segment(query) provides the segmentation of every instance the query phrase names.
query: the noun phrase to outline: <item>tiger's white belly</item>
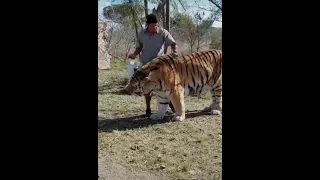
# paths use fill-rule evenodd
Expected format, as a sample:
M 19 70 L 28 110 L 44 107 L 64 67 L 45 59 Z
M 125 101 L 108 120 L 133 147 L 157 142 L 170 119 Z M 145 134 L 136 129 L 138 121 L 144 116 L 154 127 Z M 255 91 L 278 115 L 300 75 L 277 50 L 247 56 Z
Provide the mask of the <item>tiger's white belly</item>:
M 198 88 L 196 93 L 195 90 L 196 92 L 196 88 L 195 88 L 191 91 L 195 91 L 191 93 L 190 94 L 190 90 L 188 86 L 185 86 L 184 89 L 184 96 L 188 96 L 202 94 L 207 93 L 207 92 L 212 90 L 212 87 L 208 85 L 205 85 L 202 89 Z M 153 91 L 153 94 L 157 96 L 164 97 L 168 98 L 170 93 L 169 89 L 168 91 L 160 91 L 156 90 L 158 91 Z M 201 89 L 201 94 L 200 92 Z
M 187 86 L 184 87 L 184 96 L 188 96 L 195 95 L 203 94 L 207 93 L 207 92 L 212 90 L 212 87 L 208 85 L 205 85 L 202 89 L 200 88 L 198 89 L 194 88 L 190 91 L 189 87 Z

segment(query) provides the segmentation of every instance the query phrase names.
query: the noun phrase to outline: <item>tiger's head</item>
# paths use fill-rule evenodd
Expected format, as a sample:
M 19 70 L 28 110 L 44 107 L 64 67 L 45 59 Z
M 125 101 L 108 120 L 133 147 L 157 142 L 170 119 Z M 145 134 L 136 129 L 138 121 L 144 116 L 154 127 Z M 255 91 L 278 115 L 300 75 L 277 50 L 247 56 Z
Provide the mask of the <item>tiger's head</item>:
M 150 81 L 149 76 L 145 74 L 138 70 L 133 74 L 133 75 L 128 84 L 125 86 L 124 91 L 125 91 L 129 94 L 142 94 L 140 93 L 148 94 L 152 92 L 153 88 L 154 88 L 156 83 Z

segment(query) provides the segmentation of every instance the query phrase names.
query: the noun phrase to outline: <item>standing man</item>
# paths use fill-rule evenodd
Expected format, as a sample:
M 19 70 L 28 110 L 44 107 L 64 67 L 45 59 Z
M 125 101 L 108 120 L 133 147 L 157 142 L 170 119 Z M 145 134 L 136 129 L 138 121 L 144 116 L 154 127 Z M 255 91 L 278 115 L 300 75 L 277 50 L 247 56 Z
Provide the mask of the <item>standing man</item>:
M 165 29 L 161 27 L 158 27 L 158 21 L 157 17 L 153 14 L 149 14 L 146 18 L 146 28 L 141 30 L 138 36 L 138 39 L 134 53 L 130 54 L 127 58 L 134 59 L 135 59 L 137 55 L 141 54 L 140 58 L 140 62 L 144 65 L 152 60 L 158 56 L 160 56 L 167 53 L 167 47 L 170 46 L 172 50 L 172 54 L 177 57 L 178 56 L 177 51 L 177 46 L 175 41 L 170 33 Z M 150 117 L 151 113 L 150 104 L 151 100 L 151 96 L 149 95 L 145 95 L 147 109 L 146 107 L 146 116 Z M 172 111 L 175 112 L 172 104 L 170 101 L 169 105 Z

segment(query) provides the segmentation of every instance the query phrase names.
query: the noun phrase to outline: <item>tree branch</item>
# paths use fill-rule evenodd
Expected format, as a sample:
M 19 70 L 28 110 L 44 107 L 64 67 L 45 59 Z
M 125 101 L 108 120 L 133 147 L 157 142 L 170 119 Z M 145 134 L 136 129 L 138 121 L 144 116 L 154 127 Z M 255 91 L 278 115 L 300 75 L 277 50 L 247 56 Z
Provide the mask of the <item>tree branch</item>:
M 180 4 L 184 10 L 185 12 L 186 10 L 186 9 L 181 1 L 182 0 L 178 0 Z
M 214 4 L 214 5 L 222 11 L 222 7 L 216 2 L 212 0 L 210 0 L 208 1 Z
M 195 7 L 206 11 L 210 11 L 211 12 L 215 10 L 212 10 L 208 9 L 198 6 L 185 6 L 189 8 L 192 7 L 190 8 Z

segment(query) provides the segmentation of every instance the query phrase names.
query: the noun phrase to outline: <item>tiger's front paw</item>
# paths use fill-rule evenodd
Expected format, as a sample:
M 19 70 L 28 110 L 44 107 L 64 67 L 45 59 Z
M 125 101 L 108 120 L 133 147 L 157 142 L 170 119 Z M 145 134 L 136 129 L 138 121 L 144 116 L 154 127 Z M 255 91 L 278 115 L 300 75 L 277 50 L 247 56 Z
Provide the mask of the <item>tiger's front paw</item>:
M 150 117 L 151 120 L 156 120 L 154 121 L 162 120 L 164 116 L 161 116 L 157 114 L 152 114 Z
M 180 121 L 180 122 L 185 120 L 185 116 L 175 116 L 171 119 L 174 121 Z

